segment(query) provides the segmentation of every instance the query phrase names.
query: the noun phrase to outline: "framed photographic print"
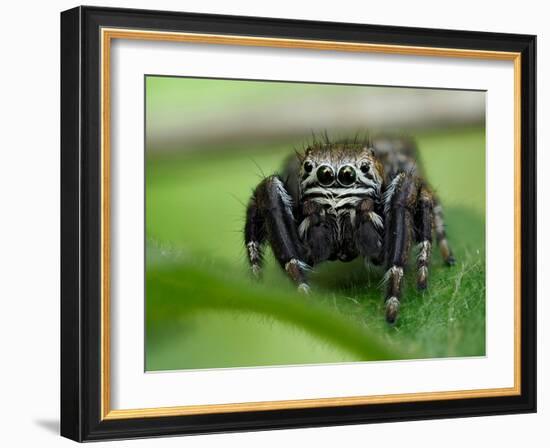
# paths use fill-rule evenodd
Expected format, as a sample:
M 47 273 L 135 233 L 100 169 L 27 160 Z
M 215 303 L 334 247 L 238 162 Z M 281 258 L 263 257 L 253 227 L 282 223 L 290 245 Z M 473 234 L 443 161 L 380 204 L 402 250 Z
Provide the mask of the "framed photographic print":
M 88 7 L 80 7 L 61 13 L 61 229 L 62 235 L 61 434 L 78 441 L 530 412 L 536 411 L 536 344 L 535 36 Z

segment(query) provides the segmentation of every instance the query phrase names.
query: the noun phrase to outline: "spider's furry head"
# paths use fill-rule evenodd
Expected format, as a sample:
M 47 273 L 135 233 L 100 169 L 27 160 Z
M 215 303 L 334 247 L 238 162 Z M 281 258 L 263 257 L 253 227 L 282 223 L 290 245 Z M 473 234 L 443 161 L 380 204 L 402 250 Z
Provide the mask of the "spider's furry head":
M 305 148 L 304 152 L 298 156 L 301 164 L 300 172 L 301 187 L 318 186 L 326 188 L 334 187 L 348 187 L 359 186 L 380 187 L 384 176 L 382 165 L 375 155 L 369 141 L 348 140 L 332 141 L 327 138 L 321 141 L 315 140 Z

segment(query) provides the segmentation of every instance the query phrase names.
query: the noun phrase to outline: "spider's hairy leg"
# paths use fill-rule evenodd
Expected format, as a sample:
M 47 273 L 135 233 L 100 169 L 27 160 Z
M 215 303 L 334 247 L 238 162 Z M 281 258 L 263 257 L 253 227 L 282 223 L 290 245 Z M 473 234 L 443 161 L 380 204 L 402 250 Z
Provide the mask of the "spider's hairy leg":
M 401 173 L 394 186 L 391 196 L 386 198 L 389 203 L 386 234 L 386 244 L 388 269 L 384 279 L 386 283 L 386 320 L 390 323 L 394 323 L 398 314 L 402 292 L 404 269 L 407 263 L 412 241 L 414 225 L 414 210 L 417 202 L 418 186 L 418 180 L 413 176 Z
M 445 230 L 445 226 L 443 213 L 443 209 L 440 203 L 437 198 L 434 198 L 434 206 L 433 210 L 434 216 L 434 223 L 436 239 L 443 259 L 447 265 L 452 266 L 456 262 L 451 249 L 447 240 L 447 236 Z
M 418 196 L 418 201 L 415 218 L 416 224 L 416 240 L 418 244 L 417 267 L 417 286 L 420 290 L 427 288 L 428 274 L 428 270 L 431 260 L 433 221 L 433 195 L 425 185 L 422 185 Z
M 382 219 L 379 214 L 375 211 L 375 203 L 373 199 L 367 198 L 362 201 L 357 207 L 355 221 L 356 230 L 355 232 L 357 249 L 366 262 L 371 261 L 376 265 L 381 264 L 382 252 L 382 241 L 381 236 L 384 230 L 384 224 Z
M 298 289 L 303 292 L 309 292 L 309 287 L 306 280 L 305 273 L 308 267 L 303 260 L 301 244 L 299 239 L 297 226 L 294 218 L 292 200 L 279 176 L 274 175 L 266 178 L 255 189 L 247 214 L 247 222 L 245 228 L 245 241 L 249 255 L 249 260 L 253 269 L 255 258 L 251 256 L 248 246 L 251 242 L 258 242 L 258 247 L 262 247 L 259 237 L 263 236 L 269 243 L 276 259 L 292 280 L 298 285 Z M 253 240 L 252 236 L 259 239 Z M 260 225 L 262 230 L 258 232 Z
M 256 197 L 254 194 L 249 202 L 246 213 L 246 219 L 244 233 L 245 243 L 247 255 L 251 270 L 255 278 L 259 278 L 261 274 L 261 270 L 263 262 L 263 248 L 266 237 L 265 221 L 259 210 L 256 201 Z

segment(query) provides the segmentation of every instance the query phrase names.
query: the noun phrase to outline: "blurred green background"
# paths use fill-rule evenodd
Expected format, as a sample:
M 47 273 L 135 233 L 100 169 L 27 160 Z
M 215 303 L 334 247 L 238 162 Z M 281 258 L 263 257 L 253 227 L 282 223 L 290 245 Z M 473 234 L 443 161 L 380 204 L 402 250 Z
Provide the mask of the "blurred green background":
M 146 370 L 162 370 L 279 365 L 485 355 L 485 168 L 484 93 L 456 91 L 157 77 L 146 76 Z M 312 295 L 299 295 L 269 253 L 262 283 L 253 283 L 248 273 L 242 234 L 246 202 L 263 175 L 278 171 L 284 158 L 316 131 L 326 130 L 332 135 L 345 137 L 364 130 L 408 132 L 416 137 L 427 176 L 443 202 L 450 241 L 458 262 L 453 268 L 444 267 L 439 253 L 434 249 L 429 288 L 421 294 L 415 290 L 414 272 L 408 272 L 400 318 L 394 327 L 384 321 L 383 293 L 379 285 L 384 270 L 367 270 L 360 260 L 347 264 L 330 262 L 317 266 L 311 276 Z

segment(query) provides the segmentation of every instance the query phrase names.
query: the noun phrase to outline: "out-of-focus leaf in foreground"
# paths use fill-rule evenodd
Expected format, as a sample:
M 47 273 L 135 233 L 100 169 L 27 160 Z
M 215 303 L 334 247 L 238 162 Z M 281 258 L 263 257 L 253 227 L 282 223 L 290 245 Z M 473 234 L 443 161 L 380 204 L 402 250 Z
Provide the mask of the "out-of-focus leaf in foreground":
M 363 327 L 306 297 L 292 293 L 271 292 L 268 288 L 253 285 L 215 271 L 208 273 L 192 264 L 181 260 L 177 263 L 155 263 L 155 267 L 147 270 L 147 298 L 146 321 L 148 337 L 146 370 L 162 370 L 279 365 L 346 362 L 395 359 L 403 357 L 385 348 L 383 344 Z

